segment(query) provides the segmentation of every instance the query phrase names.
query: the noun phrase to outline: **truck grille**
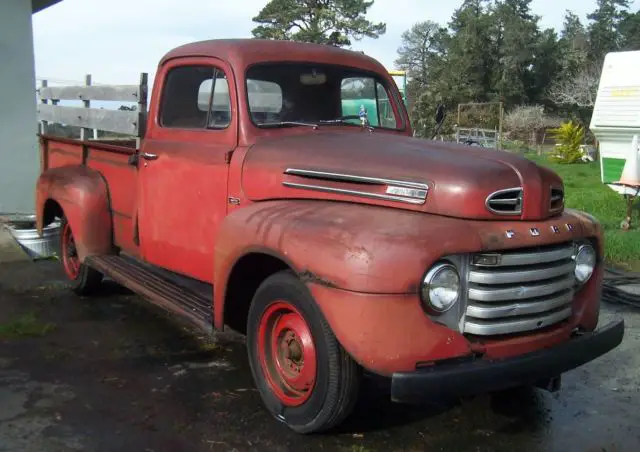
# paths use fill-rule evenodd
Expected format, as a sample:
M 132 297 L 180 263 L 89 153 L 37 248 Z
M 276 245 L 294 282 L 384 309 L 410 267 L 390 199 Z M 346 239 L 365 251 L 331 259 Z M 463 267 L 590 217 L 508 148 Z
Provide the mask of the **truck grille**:
M 471 256 L 468 275 L 467 304 L 464 325 L 464 333 L 483 336 L 510 334 L 542 329 L 566 319 L 571 316 L 575 282 L 574 269 L 574 247 L 573 242 L 555 246 L 488 254 L 476 254 Z

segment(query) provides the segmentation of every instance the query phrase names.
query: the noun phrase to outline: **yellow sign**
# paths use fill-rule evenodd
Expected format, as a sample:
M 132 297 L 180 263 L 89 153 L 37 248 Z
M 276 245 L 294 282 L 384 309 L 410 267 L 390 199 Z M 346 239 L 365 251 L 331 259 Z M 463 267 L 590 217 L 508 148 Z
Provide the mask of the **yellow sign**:
M 616 88 L 612 90 L 611 95 L 613 97 L 632 97 L 639 94 L 639 89 L 637 88 Z

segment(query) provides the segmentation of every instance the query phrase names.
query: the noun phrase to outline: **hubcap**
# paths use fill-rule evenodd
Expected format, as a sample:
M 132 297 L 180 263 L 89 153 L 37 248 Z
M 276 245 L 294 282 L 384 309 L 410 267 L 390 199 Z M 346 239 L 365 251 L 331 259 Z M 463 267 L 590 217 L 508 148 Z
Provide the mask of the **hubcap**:
M 77 279 L 79 274 L 80 264 L 75 242 L 71 229 L 68 223 L 66 223 L 63 229 L 61 238 L 62 252 L 61 258 L 65 272 L 70 279 L 73 280 Z
M 302 404 L 310 397 L 316 380 L 317 362 L 315 346 L 310 329 L 301 313 L 297 309 L 287 302 L 280 301 L 270 305 L 264 313 L 260 321 L 258 339 L 258 355 L 265 378 L 271 390 L 285 406 L 297 406 Z

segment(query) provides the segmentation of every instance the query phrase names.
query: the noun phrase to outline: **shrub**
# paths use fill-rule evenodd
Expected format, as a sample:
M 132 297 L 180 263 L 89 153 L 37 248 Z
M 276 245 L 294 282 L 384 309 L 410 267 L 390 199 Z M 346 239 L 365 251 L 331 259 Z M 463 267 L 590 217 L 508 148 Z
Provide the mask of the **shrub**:
M 585 129 L 579 124 L 570 121 L 563 124 L 559 127 L 550 131 L 558 143 L 550 156 L 551 160 L 558 163 L 574 163 L 582 161 L 583 154 L 580 148 L 584 141 L 585 135 Z
M 562 123 L 559 119 L 546 115 L 542 106 L 536 105 L 526 106 L 528 105 L 522 105 L 516 107 L 507 114 L 504 119 L 504 129 L 514 138 L 521 140 L 530 140 L 532 144 L 537 144 L 537 137 L 540 132 L 550 127 L 557 127 Z

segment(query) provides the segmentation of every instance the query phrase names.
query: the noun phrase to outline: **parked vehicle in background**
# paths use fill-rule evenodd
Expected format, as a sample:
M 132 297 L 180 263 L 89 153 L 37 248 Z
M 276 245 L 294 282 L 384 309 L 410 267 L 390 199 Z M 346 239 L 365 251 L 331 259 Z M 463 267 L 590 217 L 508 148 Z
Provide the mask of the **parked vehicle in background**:
M 558 175 L 514 154 L 415 138 L 397 87 L 381 64 L 366 55 L 326 46 L 280 41 L 224 40 L 193 43 L 171 50 L 159 63 L 148 111 L 118 112 L 47 105 L 39 107 L 42 119 L 135 134 L 137 141 L 73 140 L 41 134 L 42 173 L 37 184 L 38 228 L 61 218 L 61 262 L 76 293 L 90 294 L 106 274 L 176 317 L 207 331 L 229 327 L 247 335 L 247 350 L 254 379 L 265 406 L 274 417 L 301 434 L 331 429 L 348 416 L 357 398 L 363 370 L 390 379 L 393 401 L 415 403 L 524 385 L 557 389 L 561 374 L 594 359 L 620 344 L 625 326 L 620 320 L 597 329 L 604 264 L 602 228 L 591 215 L 564 208 L 564 187 Z M 41 98 L 51 100 L 80 94 L 146 102 L 145 83 L 134 87 L 41 89 Z M 377 101 L 357 114 L 345 113 L 345 100 L 362 103 L 370 89 Z

